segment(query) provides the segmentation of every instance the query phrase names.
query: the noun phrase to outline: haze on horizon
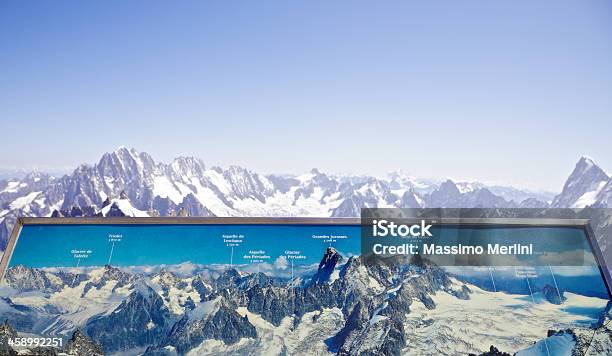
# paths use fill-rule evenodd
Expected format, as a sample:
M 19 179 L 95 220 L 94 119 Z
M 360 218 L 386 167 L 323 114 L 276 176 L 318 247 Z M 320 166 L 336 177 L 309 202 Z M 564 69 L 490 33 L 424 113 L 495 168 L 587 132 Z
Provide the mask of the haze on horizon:
M 103 153 L 124 145 L 149 153 L 163 163 L 183 154 L 202 158 L 208 166 L 238 164 L 259 173 L 301 173 L 315 167 L 327 172 L 381 175 L 399 169 L 417 177 L 468 179 L 559 191 L 580 156 L 588 154 L 604 169 L 612 167 L 612 149 L 608 143 L 612 127 L 612 67 L 608 64 L 612 54 L 612 4 L 605 1 L 525 1 L 407 2 L 376 4 L 358 1 L 264 2 L 197 2 L 173 3 L 112 1 L 97 4 L 64 1 L 44 3 L 9 1 L 0 4 L 0 69 L 0 122 L 3 134 L 0 169 L 40 167 L 44 171 L 71 170 L 82 162 L 95 163 Z

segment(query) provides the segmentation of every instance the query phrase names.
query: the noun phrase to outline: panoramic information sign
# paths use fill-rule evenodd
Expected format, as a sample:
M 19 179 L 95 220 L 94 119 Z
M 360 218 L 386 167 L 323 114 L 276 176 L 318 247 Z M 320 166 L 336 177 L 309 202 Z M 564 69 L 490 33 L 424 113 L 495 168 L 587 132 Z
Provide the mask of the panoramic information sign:
M 375 254 L 386 246 L 387 255 L 379 261 L 366 258 L 361 222 L 301 220 L 259 223 L 239 219 L 230 224 L 186 223 L 134 223 L 24 224 L 3 257 L 3 275 L 0 288 L 0 315 L 7 338 L 0 346 L 1 354 L 54 354 L 155 355 L 260 354 L 272 355 L 379 354 L 395 355 L 480 354 L 494 349 L 514 355 L 606 354 L 610 350 L 608 329 L 604 327 L 610 298 L 607 285 L 584 225 L 533 224 L 516 226 L 488 224 L 477 225 L 453 224 L 406 228 L 406 235 L 444 235 L 436 241 L 440 249 L 421 243 L 427 254 L 418 254 L 417 248 L 375 240 L 367 248 Z M 555 245 L 555 252 L 575 259 L 573 263 L 538 258 L 538 263 L 515 262 L 486 264 L 487 259 L 470 264 L 460 258 L 463 235 L 483 246 L 483 253 L 507 255 L 521 250 L 527 256 L 556 238 L 567 238 L 570 243 Z M 495 241 L 491 248 L 482 242 Z

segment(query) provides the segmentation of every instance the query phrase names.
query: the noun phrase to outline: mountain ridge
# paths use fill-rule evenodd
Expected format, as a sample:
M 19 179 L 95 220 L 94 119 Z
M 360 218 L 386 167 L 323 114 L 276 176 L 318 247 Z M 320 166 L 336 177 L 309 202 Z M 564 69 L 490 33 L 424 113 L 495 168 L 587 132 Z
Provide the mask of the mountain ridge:
M 207 167 L 201 159 L 194 157 L 177 157 L 169 163 L 156 162 L 148 153 L 122 146 L 112 152 L 107 152 L 93 165 L 81 164 L 71 173 L 57 178 L 43 172 L 31 172 L 22 179 L 0 180 L 0 250 L 4 250 L 10 232 L 17 218 L 21 216 L 217 216 L 290 216 L 357 217 L 363 207 L 439 207 L 484 208 L 581 207 L 588 206 L 607 207 L 612 200 L 612 181 L 609 175 L 589 157 L 581 157 L 565 184 L 562 192 L 549 202 L 536 193 L 510 187 L 490 186 L 477 182 L 467 182 L 420 180 L 406 175 L 399 171 L 391 172 L 384 178 L 368 176 L 339 176 L 327 174 L 315 168 L 307 173 L 295 176 L 281 175 L 262 175 L 234 164 L 225 169 L 218 167 Z

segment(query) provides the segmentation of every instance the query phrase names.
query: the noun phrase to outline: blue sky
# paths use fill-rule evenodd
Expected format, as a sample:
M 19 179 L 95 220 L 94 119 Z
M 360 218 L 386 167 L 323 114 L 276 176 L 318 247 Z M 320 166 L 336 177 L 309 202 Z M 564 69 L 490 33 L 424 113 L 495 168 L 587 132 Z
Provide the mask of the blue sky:
M 124 144 L 151 153 L 156 160 L 167 161 L 178 155 L 195 155 L 215 165 L 239 164 L 259 172 L 301 172 L 316 166 L 324 171 L 380 174 L 398 168 L 416 176 L 467 178 L 558 190 L 580 156 L 588 153 L 603 167 L 612 170 L 612 65 L 612 4 L 608 1 L 480 1 L 292 1 L 221 1 L 163 2 L 146 1 L 65 2 L 4 1 L 0 3 L 0 121 L 3 133 L 0 167 L 38 166 L 52 169 L 97 161 L 102 154 Z

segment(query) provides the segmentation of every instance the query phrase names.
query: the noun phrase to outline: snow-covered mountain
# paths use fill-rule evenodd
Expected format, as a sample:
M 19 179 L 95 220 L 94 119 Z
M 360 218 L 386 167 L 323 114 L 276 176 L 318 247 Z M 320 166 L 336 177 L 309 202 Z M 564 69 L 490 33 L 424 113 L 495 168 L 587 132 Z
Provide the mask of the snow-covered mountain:
M 552 202 L 552 207 L 559 207 L 582 208 L 586 206 L 592 206 L 602 202 L 607 207 L 607 201 L 612 193 L 612 181 L 610 176 L 603 169 L 596 165 L 591 157 L 583 156 L 578 162 L 566 182 L 561 193 Z
M 551 194 L 523 190 L 510 187 L 490 186 L 476 182 L 435 181 L 413 178 L 399 171 L 390 173 L 385 177 L 329 175 L 316 169 L 298 176 L 274 175 L 264 176 L 239 166 L 232 166 L 228 168 L 208 167 L 199 159 L 191 157 L 179 157 L 168 164 L 157 162 L 147 153 L 121 147 L 113 152 L 104 154 L 95 165 L 82 164 L 69 175 L 54 177 L 41 172 L 33 172 L 21 179 L 0 180 L 0 250 L 4 249 L 10 230 L 19 216 L 224 216 L 282 216 L 357 217 L 363 207 L 548 207 Z M 598 204 L 608 207 L 612 194 L 612 184 L 608 175 L 589 158 L 582 157 L 560 195 L 554 198 L 553 207 L 570 207 Z

